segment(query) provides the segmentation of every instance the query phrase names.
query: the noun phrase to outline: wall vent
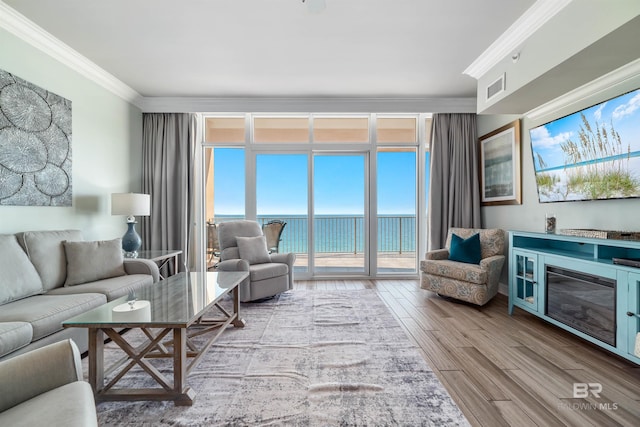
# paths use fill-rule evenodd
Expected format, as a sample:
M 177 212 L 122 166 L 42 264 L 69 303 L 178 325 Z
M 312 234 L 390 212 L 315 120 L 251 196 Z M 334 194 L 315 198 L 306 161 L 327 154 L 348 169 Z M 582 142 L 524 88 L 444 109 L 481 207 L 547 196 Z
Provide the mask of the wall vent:
M 485 99 L 488 101 L 499 94 L 505 91 L 505 81 L 506 73 L 503 73 L 497 80 L 487 86 L 486 93 L 487 98 Z

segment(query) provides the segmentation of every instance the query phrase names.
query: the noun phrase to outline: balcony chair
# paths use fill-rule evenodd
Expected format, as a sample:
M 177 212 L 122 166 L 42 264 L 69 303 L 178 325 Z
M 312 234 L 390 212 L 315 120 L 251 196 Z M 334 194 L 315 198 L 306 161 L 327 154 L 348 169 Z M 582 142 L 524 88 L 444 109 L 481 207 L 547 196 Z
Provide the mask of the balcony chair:
M 244 220 L 225 222 L 218 224 L 218 235 L 220 246 L 220 261 L 218 265 L 218 271 L 248 271 L 250 275 L 248 279 L 240 285 L 240 301 L 245 302 L 258 300 L 274 296 L 293 288 L 293 267 L 296 257 L 294 253 L 277 253 L 269 254 L 265 238 L 259 225 L 256 221 Z
M 279 253 L 279 245 L 281 240 L 281 236 L 287 223 L 280 220 L 272 220 L 262 226 L 262 231 L 266 238 L 267 243 L 267 247 L 270 253 Z
M 207 257 L 208 255 L 207 264 L 207 269 L 215 268 L 216 262 L 215 264 L 214 258 L 218 258 L 220 254 L 220 249 L 218 235 L 218 224 L 211 222 L 207 222 Z
M 483 229 L 449 228 L 445 248 L 427 252 L 425 259 L 420 263 L 421 275 L 421 288 L 435 292 L 439 295 L 461 300 L 481 306 L 485 304 L 497 294 L 499 280 L 505 260 L 504 252 L 505 246 L 505 231 L 500 229 Z M 472 263 L 472 259 L 465 257 L 465 249 L 461 258 L 458 242 L 463 239 L 467 239 L 475 235 L 479 234 L 480 252 L 472 256 L 479 263 Z M 450 251 L 453 239 L 455 241 L 454 256 Z M 464 263 L 458 260 L 466 258 Z

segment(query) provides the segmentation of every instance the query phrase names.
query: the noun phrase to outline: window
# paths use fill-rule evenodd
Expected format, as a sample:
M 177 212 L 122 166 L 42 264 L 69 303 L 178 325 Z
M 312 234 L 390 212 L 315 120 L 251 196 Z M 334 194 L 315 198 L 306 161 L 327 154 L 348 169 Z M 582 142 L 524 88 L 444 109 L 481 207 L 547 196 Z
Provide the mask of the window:
M 377 155 L 377 243 L 378 247 L 377 260 L 378 273 L 415 273 L 417 265 L 416 261 L 417 225 L 417 202 L 416 198 L 417 176 L 416 147 L 379 147 Z
M 212 222 L 219 222 L 224 218 L 245 218 L 245 148 L 236 148 L 218 147 L 205 149 L 205 170 L 206 176 L 205 186 L 206 220 Z
M 356 143 L 369 143 L 369 122 L 368 117 L 357 118 L 347 117 L 337 117 L 331 118 L 315 117 L 313 124 L 313 138 L 314 142 L 326 143 L 333 142 Z
M 309 121 L 308 117 L 254 117 L 253 139 L 255 143 L 298 143 L 309 142 Z
M 245 121 L 244 117 L 208 117 L 205 121 L 205 138 L 206 142 L 219 143 L 244 143 L 245 139 Z
M 327 275 L 362 275 L 366 276 L 417 275 L 418 255 L 425 247 L 426 207 L 429 179 L 429 145 L 431 118 L 420 114 L 265 114 L 245 113 L 205 117 L 205 129 L 206 219 L 216 223 L 239 218 L 254 218 L 260 223 L 275 221 L 285 222 L 286 226 L 279 242 L 278 250 L 297 253 L 295 268 L 298 279 Z
M 378 117 L 377 122 L 377 143 L 417 143 L 417 122 L 416 118 L 396 117 Z

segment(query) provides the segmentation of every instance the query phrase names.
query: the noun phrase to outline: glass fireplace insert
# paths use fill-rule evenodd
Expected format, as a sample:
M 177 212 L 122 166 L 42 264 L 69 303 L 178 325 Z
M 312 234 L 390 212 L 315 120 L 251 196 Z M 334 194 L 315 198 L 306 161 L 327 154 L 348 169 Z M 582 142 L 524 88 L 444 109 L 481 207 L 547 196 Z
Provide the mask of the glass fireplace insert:
M 608 278 L 548 265 L 545 270 L 546 280 L 546 302 L 545 315 L 612 346 L 616 346 L 616 280 Z

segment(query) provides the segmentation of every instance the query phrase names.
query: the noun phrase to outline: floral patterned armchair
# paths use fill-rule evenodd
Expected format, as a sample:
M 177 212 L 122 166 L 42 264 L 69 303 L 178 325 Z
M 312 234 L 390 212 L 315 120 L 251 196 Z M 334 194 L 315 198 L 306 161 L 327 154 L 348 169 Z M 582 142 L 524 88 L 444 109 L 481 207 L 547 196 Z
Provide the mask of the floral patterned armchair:
M 497 294 L 499 280 L 505 260 L 504 252 L 505 246 L 505 231 L 500 229 L 483 229 L 449 228 L 447 237 L 446 248 L 427 252 L 425 259 L 420 263 L 421 275 L 421 288 L 429 290 L 441 295 L 465 301 L 482 306 Z M 480 233 L 481 259 L 480 264 L 471 264 L 449 260 L 449 249 L 453 233 L 465 239 L 469 238 L 476 233 Z

